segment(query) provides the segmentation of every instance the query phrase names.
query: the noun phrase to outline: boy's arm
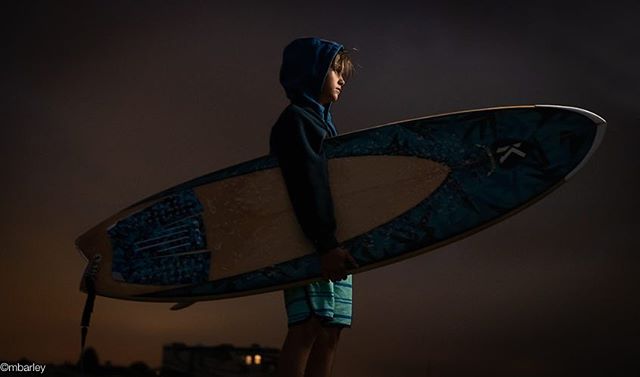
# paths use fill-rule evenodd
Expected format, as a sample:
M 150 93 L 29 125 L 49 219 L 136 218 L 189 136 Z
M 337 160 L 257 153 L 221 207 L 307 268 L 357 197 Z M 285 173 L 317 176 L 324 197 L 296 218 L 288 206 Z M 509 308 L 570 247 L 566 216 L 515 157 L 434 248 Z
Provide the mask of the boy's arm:
M 305 126 L 305 119 L 288 112 L 279 122 L 285 122 L 273 128 L 271 137 L 272 151 L 277 157 L 297 219 L 304 233 L 312 242 L 318 252 L 322 254 L 337 247 L 338 243 L 335 237 L 336 224 L 334 214 L 333 202 L 330 190 L 327 161 L 321 150 L 321 140 L 315 135 L 309 135 Z

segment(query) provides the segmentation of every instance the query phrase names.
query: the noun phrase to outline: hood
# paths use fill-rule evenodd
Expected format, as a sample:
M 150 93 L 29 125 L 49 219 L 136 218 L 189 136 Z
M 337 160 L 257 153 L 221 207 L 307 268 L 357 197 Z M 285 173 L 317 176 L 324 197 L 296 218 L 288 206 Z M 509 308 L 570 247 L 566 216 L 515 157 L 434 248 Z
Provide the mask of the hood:
M 330 103 L 325 106 L 318 102 L 327 72 L 331 63 L 339 51 L 343 48 L 342 44 L 317 38 L 301 38 L 295 40 L 285 47 L 283 54 L 283 59 L 280 74 L 280 81 L 288 97 L 293 104 L 312 108 L 326 122 L 330 136 L 336 136 L 337 133 L 330 114 Z

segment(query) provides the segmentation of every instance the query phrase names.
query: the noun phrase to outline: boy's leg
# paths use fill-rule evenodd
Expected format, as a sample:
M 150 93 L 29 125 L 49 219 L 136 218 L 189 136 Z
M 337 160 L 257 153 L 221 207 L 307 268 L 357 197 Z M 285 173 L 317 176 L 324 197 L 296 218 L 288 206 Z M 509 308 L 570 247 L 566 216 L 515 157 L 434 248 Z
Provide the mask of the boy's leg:
M 341 330 L 341 327 L 323 327 L 318 334 L 313 345 L 308 361 L 304 376 L 307 377 L 327 377 L 331 376 L 333 365 Z
M 352 276 L 348 275 L 347 280 L 335 284 L 328 281 L 319 281 L 302 288 L 294 288 L 285 290 L 285 301 L 289 322 L 298 320 L 314 312 L 320 312 L 333 315 L 332 323 L 322 323 L 319 318 L 312 314 L 312 318 L 300 325 L 290 327 L 281 354 L 278 368 L 280 377 L 302 377 L 305 372 L 307 377 L 330 376 L 333 366 L 334 358 L 342 326 L 350 326 L 352 310 Z
M 279 357 L 278 366 L 278 377 L 303 377 L 306 366 L 315 341 L 322 329 L 319 319 L 313 315 L 310 319 L 298 325 L 293 326 L 289 328 L 286 338 Z

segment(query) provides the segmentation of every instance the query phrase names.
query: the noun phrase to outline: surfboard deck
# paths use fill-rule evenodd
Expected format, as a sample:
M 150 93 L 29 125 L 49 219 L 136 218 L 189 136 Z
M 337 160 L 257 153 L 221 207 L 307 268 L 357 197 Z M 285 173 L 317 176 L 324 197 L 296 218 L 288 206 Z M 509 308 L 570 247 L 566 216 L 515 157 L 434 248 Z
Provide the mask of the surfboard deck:
M 350 273 L 359 273 L 418 255 L 463 238 L 514 214 L 548 194 L 578 171 L 595 151 L 604 134 L 606 123 L 601 117 L 582 109 L 552 105 L 529 105 L 463 111 L 401 121 L 350 133 L 326 140 L 325 145 L 338 230 L 336 236 L 361 266 Z M 276 158 L 265 156 L 205 175 L 147 198 L 111 216 L 80 236 L 75 245 L 87 259 L 86 275 L 93 277 L 97 295 L 131 300 L 181 303 L 176 308 L 185 307 L 190 302 L 235 297 L 272 291 L 306 283 L 320 278 L 319 259 L 297 223 Z M 86 291 L 83 278 L 80 289 Z

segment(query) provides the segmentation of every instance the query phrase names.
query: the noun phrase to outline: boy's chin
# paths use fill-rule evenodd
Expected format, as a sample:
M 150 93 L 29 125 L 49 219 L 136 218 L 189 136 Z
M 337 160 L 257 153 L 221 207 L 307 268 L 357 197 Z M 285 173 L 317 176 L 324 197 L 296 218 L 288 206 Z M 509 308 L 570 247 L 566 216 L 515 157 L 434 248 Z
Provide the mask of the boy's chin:
M 339 96 L 331 96 L 327 102 L 327 100 L 323 101 L 318 101 L 325 106 L 331 103 L 337 102 L 339 98 Z

